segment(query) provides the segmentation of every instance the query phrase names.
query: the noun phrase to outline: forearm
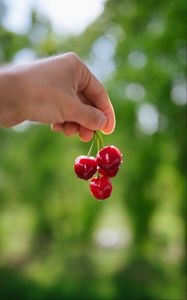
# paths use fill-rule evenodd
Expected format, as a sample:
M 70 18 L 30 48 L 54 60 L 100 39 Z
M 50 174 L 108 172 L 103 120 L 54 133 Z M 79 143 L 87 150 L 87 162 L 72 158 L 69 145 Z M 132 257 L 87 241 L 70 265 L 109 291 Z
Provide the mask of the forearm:
M 21 88 L 21 84 L 19 78 L 19 77 L 13 67 L 4 67 L 0 69 L 0 126 L 7 127 L 13 126 L 14 125 L 20 122 L 21 118 L 21 114 L 19 102 L 21 101 L 21 93 L 20 95 Z

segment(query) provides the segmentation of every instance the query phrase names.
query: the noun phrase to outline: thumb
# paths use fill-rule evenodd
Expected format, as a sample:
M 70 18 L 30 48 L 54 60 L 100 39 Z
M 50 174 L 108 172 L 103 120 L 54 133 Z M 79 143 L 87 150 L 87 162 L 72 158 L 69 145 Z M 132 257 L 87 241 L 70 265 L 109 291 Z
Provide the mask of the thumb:
M 80 103 L 80 105 L 78 109 L 77 110 L 74 121 L 84 127 L 91 130 L 100 130 L 104 129 L 107 125 L 108 121 L 106 115 L 104 115 L 104 113 L 98 109 L 92 106 L 86 104 Z

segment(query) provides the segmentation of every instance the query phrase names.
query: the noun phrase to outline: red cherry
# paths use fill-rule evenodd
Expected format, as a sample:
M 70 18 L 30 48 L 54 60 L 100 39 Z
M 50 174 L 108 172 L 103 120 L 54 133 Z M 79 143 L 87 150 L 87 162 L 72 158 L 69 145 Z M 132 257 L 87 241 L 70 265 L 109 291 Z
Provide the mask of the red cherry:
M 90 184 L 90 189 L 91 193 L 96 199 L 103 200 L 109 197 L 111 197 L 110 196 L 112 192 L 112 185 L 110 181 L 107 177 L 101 176 L 103 177 L 95 177 L 91 179 Z
M 97 170 L 97 165 L 96 160 L 95 158 L 90 156 L 91 157 L 85 156 L 81 156 L 77 157 L 74 164 L 74 168 L 76 175 L 82 179 L 86 180 L 90 179 L 96 172 Z
M 98 170 L 100 174 L 106 177 L 107 177 L 111 178 L 116 176 L 119 170 L 119 166 L 118 168 L 111 170 L 104 170 L 99 168 L 99 170 Z
M 98 152 L 96 158 L 97 164 L 100 168 L 101 169 L 108 172 L 111 171 L 116 170 L 119 168 L 122 161 L 122 155 L 120 151 L 117 147 L 113 146 L 106 146 Z

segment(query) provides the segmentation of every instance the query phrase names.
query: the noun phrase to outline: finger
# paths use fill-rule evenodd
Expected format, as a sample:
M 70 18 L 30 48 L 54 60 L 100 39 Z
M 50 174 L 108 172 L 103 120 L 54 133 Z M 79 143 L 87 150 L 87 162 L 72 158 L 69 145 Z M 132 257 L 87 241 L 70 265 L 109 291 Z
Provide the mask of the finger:
M 54 123 L 52 124 L 51 125 L 51 130 L 57 132 L 63 131 L 63 124 L 61 123 Z
M 83 93 L 78 93 L 78 96 L 82 103 L 90 105 L 94 106 L 93 105 L 86 97 Z
M 92 106 L 85 104 L 79 102 L 79 105 L 77 105 L 73 118 L 75 122 L 79 124 L 83 127 L 84 127 L 93 131 L 96 130 L 101 130 L 105 128 L 107 124 L 107 117 L 98 109 Z
M 77 123 L 71 122 L 65 122 L 63 125 L 63 131 L 66 136 L 70 136 L 75 135 L 78 133 L 79 129 L 79 125 Z
M 88 141 L 92 140 L 93 136 L 94 136 L 94 132 L 93 131 L 88 129 L 81 126 L 80 126 L 79 130 L 79 134 L 80 138 L 83 142 L 90 142 Z
M 112 133 L 115 127 L 115 117 L 114 110 L 108 95 L 105 89 L 101 83 L 99 81 L 90 71 L 87 67 L 87 66 L 83 64 L 83 73 L 81 79 L 80 88 L 82 93 L 93 105 L 99 109 L 107 116 L 108 122 L 105 128 L 103 128 L 103 132 L 107 134 Z

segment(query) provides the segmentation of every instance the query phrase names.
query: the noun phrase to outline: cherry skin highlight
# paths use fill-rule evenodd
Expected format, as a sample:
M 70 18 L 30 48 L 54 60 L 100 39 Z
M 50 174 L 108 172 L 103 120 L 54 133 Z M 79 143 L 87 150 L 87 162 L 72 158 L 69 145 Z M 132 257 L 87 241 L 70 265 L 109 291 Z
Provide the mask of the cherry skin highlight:
M 112 146 L 107 146 L 100 150 L 97 154 L 96 158 L 97 164 L 100 169 L 108 172 L 117 170 L 118 168 L 119 170 L 120 165 L 122 162 L 122 155 L 120 151 L 117 147 L 110 145 Z
M 111 196 L 112 190 L 112 185 L 110 181 L 107 177 L 101 176 L 103 177 L 95 177 L 91 179 L 90 184 L 90 189 L 91 193 L 95 198 L 99 200 L 104 200 Z
M 90 156 L 78 156 L 75 161 L 74 165 L 74 169 L 77 176 L 82 179 L 87 180 L 91 178 L 96 172 L 97 170 L 97 166 L 96 159 L 94 157 Z

